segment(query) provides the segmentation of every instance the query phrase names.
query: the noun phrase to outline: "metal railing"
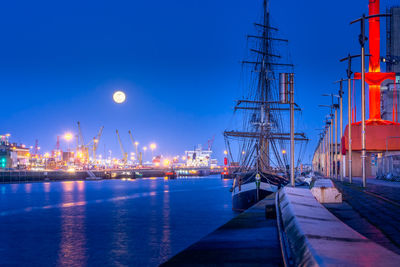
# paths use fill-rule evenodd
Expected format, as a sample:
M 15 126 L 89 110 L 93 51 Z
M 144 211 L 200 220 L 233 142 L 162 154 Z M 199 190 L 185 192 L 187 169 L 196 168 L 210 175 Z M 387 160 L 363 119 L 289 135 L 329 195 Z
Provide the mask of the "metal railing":
M 377 178 L 391 180 L 400 181 L 400 154 L 396 154 L 394 155 L 388 155 L 377 159 Z

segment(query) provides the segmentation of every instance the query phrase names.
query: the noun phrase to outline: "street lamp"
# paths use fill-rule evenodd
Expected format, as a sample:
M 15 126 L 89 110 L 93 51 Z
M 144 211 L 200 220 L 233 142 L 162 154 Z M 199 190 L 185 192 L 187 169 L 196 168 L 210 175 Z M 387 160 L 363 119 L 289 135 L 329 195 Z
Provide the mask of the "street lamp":
M 138 148 L 139 142 L 137 141 L 136 140 L 134 144 L 135 146 L 135 150 L 137 159 L 140 161 L 140 157 L 138 153 Z
M 335 126 L 335 130 L 337 134 L 337 130 L 336 127 L 337 121 L 336 117 L 337 113 L 335 104 L 331 104 L 333 105 L 318 105 L 321 107 L 329 107 L 331 110 L 330 114 L 325 117 L 330 117 L 330 121 L 326 123 L 329 125 L 329 146 L 328 148 L 330 160 L 331 160 L 331 158 L 334 162 L 333 152 L 334 154 L 333 148 L 332 150 L 331 145 L 333 142 L 333 138 L 334 128 L 333 130 L 334 123 L 333 119 L 335 118 L 336 121 Z M 333 175 L 333 169 L 331 165 L 331 161 L 329 161 L 329 165 L 328 163 L 329 169 L 329 176 Z M 337 147 L 335 144 L 336 149 L 335 150 L 336 155 L 337 153 Z M 335 114 L 332 113 L 332 110 L 335 110 Z M 336 139 L 336 143 L 337 141 L 337 136 L 335 133 Z M 331 168 L 332 170 L 332 172 L 331 173 Z M 337 169 L 336 167 L 335 170 Z
M 352 102 L 351 93 L 351 77 L 353 73 L 352 71 L 352 67 L 351 62 L 352 64 L 352 59 L 355 58 L 361 57 L 361 55 L 352 55 L 348 54 L 348 56 L 344 58 L 340 59 L 340 62 L 343 62 L 347 60 L 348 64 L 348 67 L 346 71 L 347 78 L 348 84 L 348 149 L 349 153 L 348 154 L 348 163 L 349 167 L 348 168 L 348 172 L 349 182 L 352 183 L 352 142 L 351 131 L 352 127 L 351 122 L 352 124 L 351 109 L 351 100 Z M 367 56 L 371 56 L 369 53 L 368 55 L 364 55 Z
M 143 147 L 143 160 L 145 158 L 145 154 L 148 148 L 146 147 L 147 146 Z
M 361 48 L 361 107 L 362 105 L 361 116 L 362 119 L 361 124 L 361 139 L 362 147 L 361 151 L 362 169 L 362 183 L 363 187 L 366 187 L 366 139 L 365 132 L 366 128 L 365 121 L 365 115 L 366 111 L 365 104 L 365 44 L 368 39 L 365 34 L 365 21 L 372 18 L 378 18 L 382 16 L 390 16 L 390 14 L 377 14 L 366 16 L 363 13 L 362 17 L 351 22 L 350 25 L 360 21 L 361 31 L 359 37 L 359 41 Z M 377 4 L 379 9 L 379 2 L 375 2 Z
M 340 175 L 342 183 L 343 181 L 343 171 L 344 171 L 343 167 L 344 165 L 342 153 L 343 147 L 342 141 L 343 131 L 343 93 L 344 95 L 343 88 L 343 81 L 346 81 L 343 79 L 339 79 L 341 80 L 335 82 L 333 83 L 338 83 L 339 81 L 340 87 L 338 94 L 339 92 L 339 100 L 340 118 L 340 153 L 339 151 L 340 159 L 340 166 L 341 170 Z
M 47 169 L 47 163 L 48 159 L 50 156 L 50 154 L 46 152 L 44 155 L 45 159 L 45 169 Z
M 153 152 L 156 148 L 156 144 L 155 143 L 151 143 L 150 146 L 150 148 L 152 152 L 152 158 L 154 158 Z
M 71 133 L 66 133 L 64 134 L 64 138 L 67 142 L 68 141 L 72 140 L 73 136 Z
M 68 132 L 69 133 L 65 133 L 63 137 L 65 141 L 66 139 L 67 143 L 67 147 L 68 153 L 70 149 L 69 146 L 69 142 L 72 140 L 73 136 L 72 134 Z M 68 154 L 68 158 L 69 160 L 69 156 Z
M 333 139 L 333 119 L 334 115 L 331 113 L 326 116 L 329 120 L 326 121 L 326 127 L 325 125 L 327 135 L 326 142 L 327 150 L 326 148 L 327 156 L 327 176 L 329 177 L 333 175 L 332 167 L 331 165 L 333 157 L 333 151 L 332 147 Z
M 340 97 L 339 95 L 329 94 L 323 94 L 323 96 L 331 96 L 332 100 L 331 110 L 333 107 L 334 113 L 334 120 L 335 118 L 334 128 L 331 129 L 334 131 L 334 135 L 332 135 L 332 143 L 333 141 L 333 137 L 335 140 L 334 146 L 335 150 L 333 151 L 332 149 L 332 154 L 335 153 L 333 157 L 334 169 L 335 175 L 335 179 L 338 179 L 338 174 L 337 157 L 338 153 L 337 148 L 338 141 L 337 130 L 337 109 L 341 108 L 340 107 L 339 104 L 334 103 L 334 102 L 333 98 L 335 97 L 340 99 Z

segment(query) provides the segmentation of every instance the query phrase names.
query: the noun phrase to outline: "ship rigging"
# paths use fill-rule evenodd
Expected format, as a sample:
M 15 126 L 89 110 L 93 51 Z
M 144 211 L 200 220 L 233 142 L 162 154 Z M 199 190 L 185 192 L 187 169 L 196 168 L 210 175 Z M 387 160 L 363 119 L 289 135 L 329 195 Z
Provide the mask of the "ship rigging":
M 288 183 L 288 175 L 289 160 L 286 152 L 288 143 L 291 139 L 290 130 L 290 125 L 294 125 L 294 122 L 288 123 L 289 111 L 291 106 L 293 111 L 301 111 L 300 107 L 294 103 L 293 90 L 293 79 L 294 65 L 289 62 L 287 57 L 283 56 L 282 47 L 288 44 L 288 40 L 278 37 L 278 28 L 271 26 L 269 9 L 267 0 L 263 0 L 263 14 L 261 23 L 255 23 L 257 35 L 248 35 L 248 41 L 252 42 L 253 46 L 250 50 L 250 60 L 242 61 L 244 68 L 250 71 L 250 77 L 245 88 L 245 99 L 237 100 L 234 109 L 234 114 L 238 119 L 238 124 L 235 130 L 224 130 L 224 138 L 230 161 L 239 166 L 235 173 L 235 179 L 233 188 L 234 208 L 239 210 L 244 209 L 261 197 L 276 191 L 282 186 Z M 298 157 L 297 165 L 299 164 L 308 140 L 304 133 L 295 131 L 292 140 L 296 142 L 300 148 L 297 153 Z M 291 87 L 290 91 L 280 89 Z

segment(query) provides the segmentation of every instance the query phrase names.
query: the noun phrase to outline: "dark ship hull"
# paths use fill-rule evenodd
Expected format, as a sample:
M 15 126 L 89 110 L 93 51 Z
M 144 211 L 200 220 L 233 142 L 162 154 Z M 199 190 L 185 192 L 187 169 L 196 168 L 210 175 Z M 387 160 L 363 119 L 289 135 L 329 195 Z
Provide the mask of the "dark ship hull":
M 249 174 L 237 177 L 235 182 L 240 183 L 233 188 L 232 197 L 232 209 L 240 212 L 245 210 L 249 208 L 255 204 L 260 200 L 273 193 L 277 192 L 280 188 L 288 183 L 287 179 L 271 174 L 267 174 L 265 173 L 261 174 L 261 177 L 258 188 L 255 177 L 255 173 L 251 173 L 253 174 Z

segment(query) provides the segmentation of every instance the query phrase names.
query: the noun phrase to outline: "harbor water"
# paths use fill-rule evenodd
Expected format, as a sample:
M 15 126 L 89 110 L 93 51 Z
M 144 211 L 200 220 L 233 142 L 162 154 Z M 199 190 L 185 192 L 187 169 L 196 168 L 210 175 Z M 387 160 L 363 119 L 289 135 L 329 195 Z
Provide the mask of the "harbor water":
M 181 178 L 174 180 L 162 178 L 152 178 L 127 180 L 77 181 L 12 184 L 0 184 L 0 265 L 41 266 L 156 266 L 220 226 L 236 215 L 231 208 L 231 195 L 229 191 L 232 181 L 220 179 L 218 175 L 202 178 Z

